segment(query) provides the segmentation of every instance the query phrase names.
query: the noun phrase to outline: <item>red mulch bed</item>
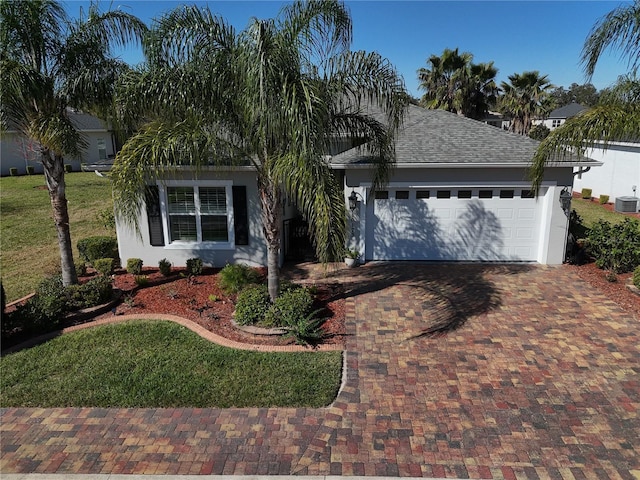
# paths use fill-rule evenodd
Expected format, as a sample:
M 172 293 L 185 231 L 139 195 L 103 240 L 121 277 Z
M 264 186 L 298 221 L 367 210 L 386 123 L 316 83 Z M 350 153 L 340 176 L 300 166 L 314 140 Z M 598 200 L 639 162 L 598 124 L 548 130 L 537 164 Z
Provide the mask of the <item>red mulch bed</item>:
M 632 273 L 618 274 L 615 282 L 608 281 L 606 277 L 606 271 L 598 268 L 593 262 L 582 265 L 566 265 L 566 268 L 570 268 L 580 279 L 587 282 L 610 299 L 619 305 L 625 310 L 633 314 L 638 315 L 640 311 L 640 295 L 628 290 L 627 285 L 631 283 Z
M 241 331 L 233 324 L 234 298 L 227 295 L 218 287 L 217 278 L 218 269 L 207 270 L 201 275 L 189 279 L 178 271 L 173 271 L 170 277 L 164 277 L 155 269 L 145 269 L 142 273 L 148 277 L 148 284 L 143 287 L 137 287 L 134 276 L 123 271 L 117 273 L 114 277 L 114 287 L 123 291 L 123 300 L 116 308 L 115 315 L 143 314 L 153 318 L 154 313 L 172 314 L 191 320 L 208 330 L 231 340 L 246 343 L 264 345 L 283 345 L 295 343 L 293 339 L 275 335 L 255 335 Z M 327 318 L 322 327 L 327 337 L 321 343 L 343 345 L 345 332 L 345 301 L 342 287 L 338 284 L 316 284 L 318 291 L 315 309 L 323 309 L 318 315 Z M 114 313 L 107 313 L 97 318 L 109 316 Z

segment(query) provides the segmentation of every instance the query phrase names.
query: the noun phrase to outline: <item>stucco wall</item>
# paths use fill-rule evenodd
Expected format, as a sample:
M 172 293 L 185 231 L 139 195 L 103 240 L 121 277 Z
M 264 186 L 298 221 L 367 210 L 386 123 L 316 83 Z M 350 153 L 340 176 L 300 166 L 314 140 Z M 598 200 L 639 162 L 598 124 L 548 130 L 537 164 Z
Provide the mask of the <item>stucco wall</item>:
M 242 263 L 254 266 L 266 265 L 266 246 L 264 240 L 260 215 L 260 208 L 254 172 L 204 172 L 198 177 L 198 181 L 215 180 L 232 180 L 234 186 L 246 185 L 249 221 L 249 245 L 232 248 L 204 248 L 199 244 L 195 243 L 190 246 L 183 245 L 179 246 L 168 244 L 164 246 L 157 247 L 149 245 L 149 232 L 146 211 L 141 212 L 139 219 L 140 235 L 136 234 L 134 230 L 117 221 L 117 227 L 118 242 L 121 262 L 126 263 L 128 258 L 140 258 L 146 266 L 157 266 L 159 260 L 166 258 L 175 266 L 185 266 L 187 258 L 200 257 L 207 266 L 223 267 L 226 263 Z M 193 180 L 193 176 L 179 176 L 183 180 Z
M 627 196 L 634 196 L 633 186 L 637 187 L 634 195 L 640 195 L 640 143 L 612 144 L 607 150 L 595 149 L 586 153 L 589 158 L 603 162 L 603 165 L 575 177 L 574 190 L 579 192 L 584 188 L 591 188 L 593 196 L 597 198 L 601 195 L 609 195 L 612 204 L 616 197 Z

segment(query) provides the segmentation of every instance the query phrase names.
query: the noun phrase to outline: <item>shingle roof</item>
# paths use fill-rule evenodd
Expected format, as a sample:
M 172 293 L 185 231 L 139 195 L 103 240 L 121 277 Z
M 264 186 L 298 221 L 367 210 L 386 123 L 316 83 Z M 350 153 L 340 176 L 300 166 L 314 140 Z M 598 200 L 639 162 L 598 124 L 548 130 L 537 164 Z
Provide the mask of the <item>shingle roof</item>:
M 107 128 L 103 121 L 98 118 L 88 114 L 80 112 L 69 112 L 69 117 L 72 122 L 77 129 L 81 131 L 94 130 L 107 130 Z
M 517 166 L 529 165 L 537 149 L 539 142 L 528 137 L 508 132 L 498 128 L 442 110 L 426 109 L 411 105 L 396 141 L 396 157 L 397 165 L 408 164 L 501 164 Z M 355 148 L 334 156 L 330 162 L 335 165 L 351 165 L 371 163 L 372 157 L 362 150 Z
M 555 119 L 570 118 L 587 109 L 588 108 L 577 103 L 571 103 L 569 104 L 554 110 L 549 114 L 548 119 Z

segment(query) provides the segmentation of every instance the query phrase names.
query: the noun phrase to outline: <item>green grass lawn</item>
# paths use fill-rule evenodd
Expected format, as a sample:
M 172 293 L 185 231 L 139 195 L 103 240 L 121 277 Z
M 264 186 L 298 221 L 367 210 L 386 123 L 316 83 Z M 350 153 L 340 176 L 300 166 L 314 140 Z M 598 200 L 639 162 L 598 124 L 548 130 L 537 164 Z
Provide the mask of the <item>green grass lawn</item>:
M 36 347 L 11 354 L 0 359 L 0 406 L 45 407 L 81 406 L 116 407 L 321 407 L 332 403 L 340 386 L 342 365 L 341 352 L 311 352 L 281 353 L 253 352 L 230 349 L 210 343 L 182 326 L 162 321 L 134 321 L 125 323 L 97 327 L 63 335 Z
M 1 275 L 8 301 L 14 300 L 34 291 L 40 280 L 46 276 L 59 272 L 60 259 L 56 233 L 48 191 L 41 188 L 45 186 L 44 175 L 0 178 L 0 253 Z M 79 239 L 95 235 L 115 235 L 115 232 L 104 227 L 98 218 L 98 213 L 103 210 L 113 208 L 110 181 L 88 172 L 75 172 L 66 175 L 67 190 L 74 258 L 77 262 L 78 256 L 76 245 Z
M 601 219 L 614 224 L 622 222 L 626 218 L 624 214 L 609 211 L 596 200 L 588 200 L 573 197 L 571 206 L 578 214 L 582 219 L 585 227 L 589 228 L 596 222 Z

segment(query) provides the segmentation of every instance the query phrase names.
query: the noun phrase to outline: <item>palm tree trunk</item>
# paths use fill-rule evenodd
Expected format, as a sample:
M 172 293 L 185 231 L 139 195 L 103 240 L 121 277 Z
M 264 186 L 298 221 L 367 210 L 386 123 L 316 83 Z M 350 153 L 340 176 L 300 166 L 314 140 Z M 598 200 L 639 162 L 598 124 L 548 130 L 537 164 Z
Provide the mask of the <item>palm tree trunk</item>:
M 64 287 L 78 282 L 73 256 L 69 220 L 66 195 L 65 191 L 66 187 L 64 176 L 64 165 L 62 157 L 54 154 L 49 150 L 43 147 L 41 151 L 41 158 L 44 169 L 44 174 L 50 197 L 57 234 L 61 260 L 62 279 Z
M 267 245 L 267 276 L 268 290 L 272 302 L 277 298 L 279 290 L 279 262 L 281 243 L 282 207 L 282 202 L 281 193 L 279 187 L 271 179 L 260 178 L 258 187 L 260 196 L 263 229 Z

